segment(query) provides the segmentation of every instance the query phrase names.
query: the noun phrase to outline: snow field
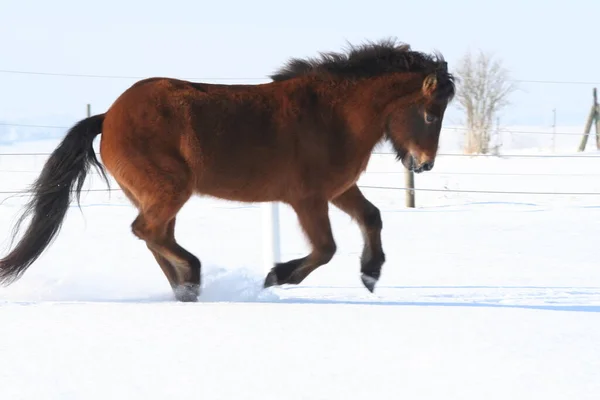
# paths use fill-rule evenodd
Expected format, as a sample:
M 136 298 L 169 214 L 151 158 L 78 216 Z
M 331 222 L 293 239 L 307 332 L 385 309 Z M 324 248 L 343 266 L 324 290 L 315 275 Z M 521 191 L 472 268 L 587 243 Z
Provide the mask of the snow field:
M 404 208 L 404 190 L 371 188 L 363 193 L 381 209 L 384 227 L 382 237 L 387 259 L 376 293 L 370 294 L 360 284 L 358 258 L 363 244 L 358 228 L 348 217 L 332 207 L 331 218 L 339 253 L 298 287 L 260 289 L 266 272 L 261 264 L 261 212 L 258 206 L 197 197 L 187 204 L 179 215 L 175 234 L 180 243 L 203 262 L 203 291 L 198 304 L 174 303 L 165 278 L 144 244 L 131 235 L 130 225 L 137 213 L 120 192 L 89 192 L 83 196 L 81 213 L 74 204 L 56 241 L 16 284 L 0 290 L 0 399 L 134 399 L 186 397 L 220 399 L 487 399 L 596 399 L 600 389 L 600 317 L 600 269 L 596 261 L 600 196 L 582 195 L 417 192 L 417 209 Z M 592 137 L 587 152 L 580 158 L 505 158 L 440 156 L 432 173 L 416 175 L 416 188 L 473 190 L 600 193 L 598 153 L 591 150 Z M 12 224 L 25 198 L 5 193 L 23 189 L 38 174 L 45 156 L 0 156 L 0 228 L 0 247 L 5 252 Z M 505 142 L 507 154 L 574 155 L 580 136 L 559 137 L 555 153 L 548 150 L 551 136 L 531 135 Z M 366 186 L 403 187 L 403 171 L 390 155 L 375 155 L 360 183 Z M 308 248 L 290 208 L 281 207 L 282 257 L 286 259 L 305 254 Z M 56 139 L 4 146 L 0 153 L 50 152 L 56 144 Z M 440 151 L 455 154 L 450 131 Z M 92 177 L 87 188 L 105 189 L 99 177 Z

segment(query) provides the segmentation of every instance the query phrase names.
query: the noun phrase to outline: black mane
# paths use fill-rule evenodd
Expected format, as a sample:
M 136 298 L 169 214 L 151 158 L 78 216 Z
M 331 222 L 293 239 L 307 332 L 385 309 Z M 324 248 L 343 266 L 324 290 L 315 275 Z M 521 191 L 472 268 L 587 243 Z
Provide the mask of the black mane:
M 282 81 L 309 74 L 313 74 L 324 77 L 329 76 L 340 76 L 346 78 L 365 78 L 395 72 L 409 72 L 414 71 L 433 72 L 440 69 L 446 69 L 446 63 L 442 55 L 438 53 L 431 55 L 411 50 L 410 45 L 398 42 L 393 39 L 386 39 L 378 42 L 369 42 L 357 46 L 349 44 L 349 48 L 346 53 L 329 52 L 320 54 L 320 58 L 311 58 L 303 59 L 293 58 L 283 67 L 269 77 L 274 81 Z

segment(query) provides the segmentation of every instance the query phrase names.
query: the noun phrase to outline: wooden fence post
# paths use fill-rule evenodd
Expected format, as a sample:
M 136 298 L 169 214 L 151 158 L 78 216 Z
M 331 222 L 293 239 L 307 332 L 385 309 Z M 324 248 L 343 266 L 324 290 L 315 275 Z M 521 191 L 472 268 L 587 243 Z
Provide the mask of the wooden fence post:
M 415 208 L 414 177 L 414 172 L 409 170 L 405 167 L 405 175 L 406 197 L 406 207 L 411 208 Z
M 600 108 L 599 104 L 598 106 L 596 89 L 594 87 L 594 91 L 595 119 L 596 141 L 596 145 L 597 149 L 600 149 Z
M 585 149 L 591 128 L 594 121 L 596 122 L 596 137 L 597 147 L 600 148 L 600 134 L 598 131 L 600 123 L 598 120 L 598 109 L 597 94 L 597 90 L 595 87 L 593 90 L 593 103 L 589 114 L 586 123 L 583 136 L 578 149 L 579 152 L 583 152 Z

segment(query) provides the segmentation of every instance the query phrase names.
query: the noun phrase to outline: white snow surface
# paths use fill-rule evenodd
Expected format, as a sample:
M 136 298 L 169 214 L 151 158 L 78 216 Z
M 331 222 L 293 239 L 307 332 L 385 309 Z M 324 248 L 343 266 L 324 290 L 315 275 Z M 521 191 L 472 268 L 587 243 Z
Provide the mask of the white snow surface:
M 258 205 L 234 203 L 210 198 L 193 198 L 179 214 L 175 234 L 180 244 L 198 256 L 203 264 L 203 289 L 198 303 L 176 303 L 155 259 L 129 229 L 137 213 L 120 192 L 90 192 L 83 194 L 81 211 L 73 204 L 58 238 L 17 283 L 0 289 L 0 399 L 246 399 L 464 399 L 597 399 L 600 392 L 600 269 L 597 243 L 600 231 L 600 195 L 550 195 L 554 192 L 600 193 L 600 153 L 591 149 L 592 137 L 585 153 L 575 153 L 580 136 L 563 137 L 553 153 L 549 148 L 550 136 L 532 135 L 510 142 L 502 151 L 508 154 L 539 154 L 542 158 L 440 156 L 433 171 L 415 176 L 417 188 L 463 190 L 468 192 L 416 192 L 416 210 L 404 207 L 405 191 L 366 187 L 364 194 L 381 209 L 384 227 L 382 237 L 387 260 L 374 294 L 369 293 L 360 283 L 359 260 L 363 242 L 357 225 L 334 207 L 330 213 L 338 250 L 333 260 L 313 273 L 300 286 L 263 289 L 261 210 Z M 42 140 L 0 147 L 0 246 L 5 255 L 12 226 L 26 197 L 7 193 L 24 189 L 37 175 L 47 156 L 9 156 L 4 153 L 50 152 L 58 140 Z M 392 155 L 374 155 L 360 185 L 403 188 L 403 170 Z M 282 259 L 303 256 L 309 249 L 291 209 L 281 206 Z M 540 195 L 475 193 L 471 190 L 544 192 Z M 85 188 L 105 189 L 99 176 L 91 176 Z M 457 153 L 448 138 L 440 152 Z M 577 155 L 582 157 L 566 158 L 547 155 Z

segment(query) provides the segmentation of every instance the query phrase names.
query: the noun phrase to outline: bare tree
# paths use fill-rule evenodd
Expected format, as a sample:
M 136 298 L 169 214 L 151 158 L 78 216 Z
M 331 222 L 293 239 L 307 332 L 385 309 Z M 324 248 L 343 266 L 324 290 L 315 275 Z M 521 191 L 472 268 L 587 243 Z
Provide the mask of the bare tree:
M 469 52 L 460 60 L 455 74 L 458 78 L 458 88 L 456 97 L 459 107 L 466 113 L 466 140 L 464 149 L 466 153 L 489 153 L 493 123 L 498 112 L 508 104 L 508 96 L 517 88 L 515 83 L 509 79 L 509 73 L 502 65 L 501 61 L 494 59 L 492 55 L 479 51 L 475 57 Z

